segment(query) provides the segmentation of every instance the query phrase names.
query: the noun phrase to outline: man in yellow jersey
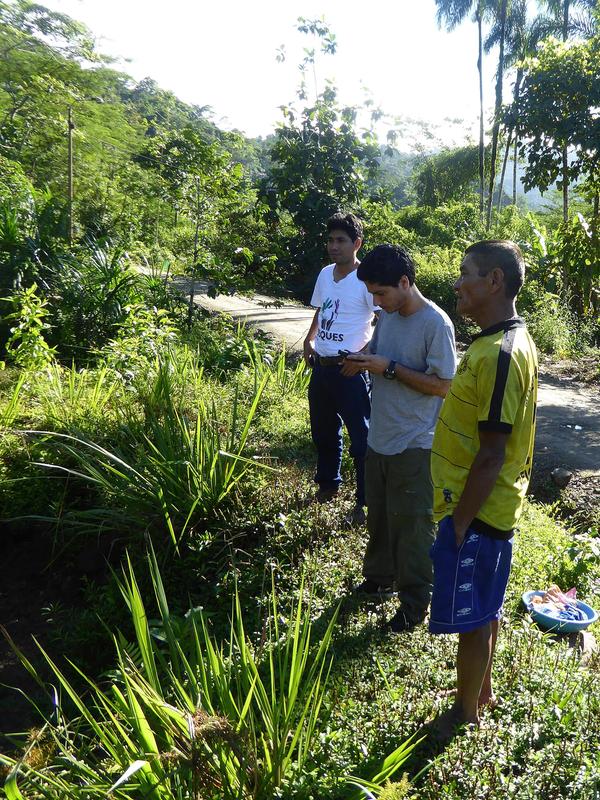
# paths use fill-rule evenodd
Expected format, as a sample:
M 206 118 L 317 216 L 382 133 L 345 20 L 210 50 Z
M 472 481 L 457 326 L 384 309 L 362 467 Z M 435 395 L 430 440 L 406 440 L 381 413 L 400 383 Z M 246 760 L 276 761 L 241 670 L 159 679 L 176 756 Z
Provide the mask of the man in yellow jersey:
M 492 664 L 503 600 L 510 570 L 514 529 L 520 516 L 532 468 L 538 373 L 536 349 L 522 319 L 516 315 L 515 300 L 524 280 L 524 260 L 517 245 L 509 241 L 481 241 L 467 248 L 455 287 L 458 313 L 473 320 L 481 328 L 463 357 L 441 410 L 432 445 L 432 476 L 434 488 L 434 515 L 440 526 L 431 553 L 434 570 L 434 584 L 429 625 L 431 633 L 458 633 L 457 690 L 454 706 L 443 716 L 450 725 L 479 722 L 479 707 L 494 702 L 491 679 Z

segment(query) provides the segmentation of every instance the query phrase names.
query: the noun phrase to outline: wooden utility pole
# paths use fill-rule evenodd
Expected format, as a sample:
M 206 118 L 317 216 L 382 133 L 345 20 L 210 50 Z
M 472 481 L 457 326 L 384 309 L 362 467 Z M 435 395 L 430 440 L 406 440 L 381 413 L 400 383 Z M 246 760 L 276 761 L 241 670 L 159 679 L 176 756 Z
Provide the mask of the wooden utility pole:
M 188 309 L 188 328 L 191 328 L 193 320 L 194 304 L 194 299 L 197 271 L 197 266 L 199 251 L 199 237 L 201 210 L 200 179 L 197 175 L 196 180 L 196 214 L 194 240 L 193 262 L 192 269 L 192 278 L 190 286 Z
M 71 105 L 68 109 L 68 239 L 69 245 L 72 245 L 73 239 L 73 199 L 74 195 L 73 172 L 73 133 L 74 126 Z

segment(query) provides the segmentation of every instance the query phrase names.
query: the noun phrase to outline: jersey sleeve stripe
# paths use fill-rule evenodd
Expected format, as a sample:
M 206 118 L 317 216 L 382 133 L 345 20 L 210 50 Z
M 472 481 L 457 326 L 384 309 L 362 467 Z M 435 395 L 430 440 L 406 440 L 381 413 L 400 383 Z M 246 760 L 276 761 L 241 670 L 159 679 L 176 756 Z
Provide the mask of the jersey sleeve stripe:
M 493 432 L 505 433 L 510 434 L 512 431 L 513 426 L 511 424 L 507 423 L 497 420 L 490 420 L 486 421 L 479 421 L 478 426 L 479 430 Z
M 506 331 L 503 336 L 499 352 L 496 373 L 496 377 L 489 410 L 488 422 L 501 422 L 502 407 L 511 361 L 511 357 L 516 331 L 515 327 Z

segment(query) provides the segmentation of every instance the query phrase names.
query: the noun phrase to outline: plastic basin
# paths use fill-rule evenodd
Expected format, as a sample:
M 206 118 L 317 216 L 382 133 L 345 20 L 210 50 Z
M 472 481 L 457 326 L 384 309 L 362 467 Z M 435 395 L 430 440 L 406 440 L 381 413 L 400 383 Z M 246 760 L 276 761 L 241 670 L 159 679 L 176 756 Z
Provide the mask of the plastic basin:
M 576 605 L 585 615 L 586 619 L 580 621 L 560 620 L 545 613 L 539 611 L 533 606 L 529 611 L 529 606 L 534 596 L 538 596 L 542 597 L 545 593 L 545 591 L 535 590 L 523 593 L 522 598 L 523 602 L 528 609 L 533 620 L 542 628 L 546 630 L 550 630 L 556 633 L 566 633 L 577 632 L 585 629 L 594 622 L 598 621 L 599 615 L 595 610 L 581 600 L 576 600 Z

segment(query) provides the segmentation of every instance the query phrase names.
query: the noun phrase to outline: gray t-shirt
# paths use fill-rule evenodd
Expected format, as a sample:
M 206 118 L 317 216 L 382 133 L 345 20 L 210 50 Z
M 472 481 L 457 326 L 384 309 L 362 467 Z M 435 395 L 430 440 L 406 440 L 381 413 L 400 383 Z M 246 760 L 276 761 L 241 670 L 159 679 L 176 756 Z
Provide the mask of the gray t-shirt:
M 387 357 L 408 368 L 428 374 L 434 374 L 443 379 L 452 379 L 456 369 L 456 356 L 453 324 L 445 312 L 432 302 L 426 300 L 426 305 L 413 314 L 405 317 L 396 312 L 391 313 L 381 312 L 369 349 L 371 353 Z M 431 449 L 434 430 L 443 400 L 440 396 L 422 394 L 398 380 L 388 380 L 379 375 L 372 375 L 372 406 L 367 445 L 378 453 L 385 455 L 398 454 L 409 448 Z

